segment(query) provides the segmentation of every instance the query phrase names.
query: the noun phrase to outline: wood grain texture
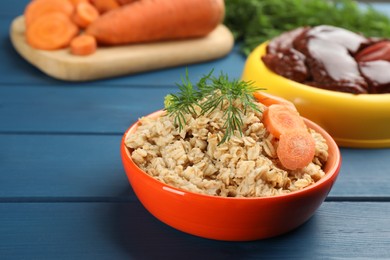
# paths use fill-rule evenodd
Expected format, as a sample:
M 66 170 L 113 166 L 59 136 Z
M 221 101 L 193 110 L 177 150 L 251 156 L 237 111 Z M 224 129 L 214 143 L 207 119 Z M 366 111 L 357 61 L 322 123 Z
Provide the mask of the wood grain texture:
M 58 79 L 69 81 L 87 81 L 112 77 L 177 66 L 207 61 L 220 58 L 226 55 L 232 50 L 234 43 L 233 35 L 226 26 L 221 24 L 213 31 L 205 37 L 178 41 L 172 41 L 158 42 L 146 44 L 137 44 L 109 47 L 99 47 L 96 53 L 88 56 L 78 56 L 70 54 L 69 49 L 63 49 L 55 51 L 44 51 L 35 49 L 28 45 L 25 38 L 25 26 L 24 19 L 21 15 L 13 20 L 10 30 L 11 41 L 17 52 L 29 62 L 48 75 Z
M 90 200 L 120 201 L 135 198 L 123 169 L 119 151 L 121 136 L 73 135 L 8 135 L 4 136 L 0 135 L 0 182 L 0 202 L 18 199 L 25 200 L 35 200 L 39 198 L 49 200 L 73 200 L 79 198 Z
M 160 87 L 132 86 L 101 88 L 102 87 L 80 86 L 69 87 L 63 86 L 43 86 L 39 87 L 29 86 L 6 86 L 0 87 L 0 102 L 2 109 L 0 109 L 0 118 L 2 118 L 2 122 L 0 122 L 0 132 L 39 132 L 84 133 L 112 133 L 121 134 L 134 122 L 140 117 L 146 115 L 163 108 L 163 101 L 166 94 L 177 92 L 177 87 L 172 85 L 171 87 Z
M 160 222 L 151 215 L 137 202 L 124 203 L 0 203 L 0 254 L 3 259 L 178 259 L 184 258 L 189 259 L 344 259 L 390 259 L 390 235 L 390 203 L 353 203 L 325 202 L 311 219 L 301 227 L 285 235 L 270 239 L 248 242 L 227 242 L 204 239 L 180 232 Z
M 19 15 L 30 0 L 5 0 L 0 2 L 0 116 L 0 259 L 184 259 L 390 259 L 390 156 L 390 149 L 341 149 L 343 160 L 340 175 L 326 201 L 309 221 L 297 229 L 283 236 L 265 240 L 249 242 L 228 242 L 209 240 L 185 234 L 160 222 L 145 210 L 134 194 L 126 178 L 119 155 L 119 146 L 123 131 L 139 117 L 161 108 L 163 96 L 178 89 L 175 85 L 188 67 L 191 80 L 195 81 L 214 68 L 217 73 L 222 71 L 234 78 L 240 77 L 245 59 L 239 52 L 238 45 L 225 57 L 212 61 L 82 83 L 57 80 L 45 74 L 29 63 L 15 51 L 9 37 L 9 29 L 14 18 Z
M 1 8 L 0 9 L 0 17 L 11 17 L 12 19 L 22 14 L 25 8 L 25 6 L 32 0 L 2 0 L 0 4 Z
M 52 169 L 56 169 L 55 163 L 66 167 L 55 171 L 66 172 L 75 170 L 65 168 L 72 166 L 63 163 L 60 156 L 56 161 L 47 164 L 45 156 L 51 154 L 49 149 L 55 149 L 57 140 L 62 138 L 74 141 L 63 143 L 67 153 L 72 154 L 72 150 L 83 149 L 81 146 L 91 145 L 92 141 L 104 143 L 104 149 L 119 149 L 119 140 L 124 131 L 140 117 L 162 108 L 163 97 L 168 93 L 176 91 L 176 87 L 146 87 L 142 86 L 104 87 L 78 86 L 69 88 L 64 86 L 12 86 L 8 87 L 2 86 L 0 90 L 0 119 L 0 133 L 4 133 L 0 138 L 0 151 L 4 158 L 12 158 L 18 156 L 17 150 L 8 150 L 11 146 L 23 147 L 26 152 L 33 154 L 38 151 L 39 156 L 32 160 L 33 164 L 23 170 L 28 173 L 30 169 L 41 168 L 43 164 Z M 364 200 L 368 198 L 386 199 L 390 198 L 390 164 L 386 163 L 390 155 L 390 149 L 348 149 L 341 149 L 343 160 L 339 177 L 330 194 L 331 199 Z M 18 196 L 15 191 L 22 192 L 21 196 L 41 196 L 36 194 L 46 184 L 35 182 L 39 188 L 25 184 L 21 189 L 12 190 L 12 185 L 6 185 L 5 178 L 12 178 L 23 174 L 19 171 L 11 175 L 0 175 L 3 180 L 0 185 L 4 185 L 1 191 L 10 196 Z M 84 172 L 79 169 L 68 182 L 77 182 L 77 175 L 83 175 L 86 181 L 75 186 L 75 190 L 62 191 L 61 195 L 67 196 L 72 193 L 84 196 L 97 196 L 99 191 L 91 189 L 91 193 L 83 193 L 83 185 L 96 185 L 93 176 L 94 172 Z M 83 156 L 99 163 L 100 158 L 104 159 L 108 165 L 119 161 L 119 153 L 116 157 L 104 155 L 104 151 L 97 150 Z M 35 175 L 44 182 L 50 176 L 50 172 L 39 171 Z M 1 171 L 8 171 L 13 170 L 14 164 L 0 164 Z M 23 166 L 23 158 L 18 158 L 16 165 Z M 78 135 L 78 138 L 60 137 L 64 135 Z M 109 171 L 102 178 L 113 178 Z M 32 140 L 40 140 L 34 145 L 27 145 Z M 104 194 L 114 195 L 114 191 L 106 190 Z M 75 153 L 73 160 L 82 163 Z M 114 135 L 110 141 L 106 134 Z M 59 196 L 48 192 L 46 196 Z M 45 134 L 52 135 L 45 138 Z M 19 185 L 23 183 L 14 182 Z M 32 174 L 29 178 L 34 178 Z
M 0 134 L 0 186 L 0 201 L 20 200 L 24 201 L 42 198 L 52 201 L 57 199 L 66 201 L 75 199 L 88 200 L 121 201 L 135 198 L 125 175 L 119 153 L 120 142 L 122 135 L 108 135 L 80 134 L 76 135 L 66 134 Z M 344 160 L 338 179 L 329 195 L 328 200 L 381 200 L 390 201 L 390 191 L 389 187 L 390 179 L 390 165 L 383 162 L 390 157 L 390 149 L 363 150 L 365 149 L 348 150 L 342 149 Z

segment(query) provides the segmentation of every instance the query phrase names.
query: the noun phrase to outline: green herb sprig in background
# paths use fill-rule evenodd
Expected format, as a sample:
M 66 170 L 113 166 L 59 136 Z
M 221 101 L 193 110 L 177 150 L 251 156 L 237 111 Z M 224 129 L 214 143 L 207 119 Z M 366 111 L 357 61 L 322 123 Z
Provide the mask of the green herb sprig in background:
M 220 144 L 230 139 L 236 130 L 242 135 L 242 126 L 243 124 L 242 115 L 245 114 L 247 109 L 259 110 L 255 103 L 253 92 L 257 91 L 262 89 L 253 85 L 252 83 L 239 80 L 229 80 L 228 76 L 222 73 L 219 77 L 212 76 L 213 70 L 209 74 L 201 78 L 195 87 L 190 81 L 188 77 L 188 71 L 186 74 L 186 78 L 182 80 L 182 84 L 177 84 L 180 91 L 176 94 L 170 94 L 165 97 L 164 105 L 166 110 L 170 116 L 174 116 L 174 122 L 181 131 L 186 123 L 185 114 L 190 114 L 195 117 L 207 114 L 212 112 L 219 107 L 224 112 L 223 116 L 226 120 L 223 126 L 226 130 Z M 240 106 L 237 106 L 237 101 L 241 104 Z M 199 107 L 198 112 L 196 108 L 195 107 Z M 226 103 L 227 107 L 223 108 Z
M 359 32 L 369 37 L 390 37 L 390 18 L 379 11 L 374 9 L 368 4 L 359 4 L 355 1 L 351 0 L 225 0 L 226 12 L 224 23 L 233 33 L 236 40 L 242 43 L 242 51 L 247 55 L 257 46 L 263 42 L 272 38 L 286 31 L 303 26 L 332 25 L 348 29 L 355 32 Z

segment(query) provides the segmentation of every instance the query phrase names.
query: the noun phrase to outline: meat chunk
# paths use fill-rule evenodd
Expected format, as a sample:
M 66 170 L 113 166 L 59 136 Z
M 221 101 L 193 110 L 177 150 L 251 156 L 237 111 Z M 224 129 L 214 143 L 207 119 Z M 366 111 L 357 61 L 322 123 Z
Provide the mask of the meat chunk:
M 296 29 L 282 34 L 271 41 L 267 46 L 267 54 L 262 57 L 262 60 L 266 65 L 269 69 L 280 75 L 292 80 L 299 82 L 305 81 L 308 77 L 308 72 L 305 63 L 305 56 L 301 53 L 293 48 L 293 41 L 300 35 L 305 32 L 310 28 L 307 27 L 301 27 Z
M 390 93 L 390 74 L 388 73 L 390 70 L 390 62 L 383 60 L 375 60 L 377 61 L 363 62 L 359 62 L 360 71 L 369 84 L 369 93 Z
M 354 58 L 349 53 L 348 49 L 344 46 L 331 41 L 311 36 L 296 41 L 294 46 L 306 56 L 306 62 L 310 71 L 313 81 L 307 84 L 320 88 L 357 94 L 366 93 L 368 92 L 368 86 L 364 78 L 360 74 L 358 65 Z

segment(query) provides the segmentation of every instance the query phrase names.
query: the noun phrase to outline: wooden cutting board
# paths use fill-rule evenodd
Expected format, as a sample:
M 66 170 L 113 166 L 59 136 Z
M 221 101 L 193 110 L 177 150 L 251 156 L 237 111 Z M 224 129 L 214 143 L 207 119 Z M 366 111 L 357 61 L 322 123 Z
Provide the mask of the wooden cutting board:
M 65 49 L 54 51 L 46 51 L 34 49 L 27 44 L 25 38 L 25 31 L 24 16 L 19 16 L 12 22 L 10 30 L 10 35 L 13 46 L 20 55 L 29 62 L 48 75 L 58 79 L 69 81 L 84 81 L 100 79 L 177 66 L 202 62 L 219 58 L 228 54 L 234 46 L 234 40 L 232 34 L 227 27 L 221 24 L 206 37 L 186 40 L 161 42 L 110 47 L 99 47 L 97 52 L 88 56 L 77 56 L 70 54 L 69 49 Z

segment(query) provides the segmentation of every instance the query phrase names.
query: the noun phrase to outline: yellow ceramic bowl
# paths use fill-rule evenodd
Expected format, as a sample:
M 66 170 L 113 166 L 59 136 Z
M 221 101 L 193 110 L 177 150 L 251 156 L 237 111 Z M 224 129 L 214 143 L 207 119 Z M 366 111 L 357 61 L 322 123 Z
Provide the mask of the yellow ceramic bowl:
M 263 43 L 252 52 L 247 59 L 242 76 L 242 80 L 255 82 L 257 86 L 264 88 L 266 92 L 282 97 L 293 102 L 302 116 L 307 118 L 315 122 L 324 128 L 336 141 L 338 145 L 348 147 L 371 148 L 379 148 L 390 147 L 390 94 L 361 94 L 357 95 L 340 92 L 321 89 L 302 84 L 288 79 L 274 73 L 268 69 L 262 61 L 260 57 L 264 55 L 266 51 L 266 43 Z

